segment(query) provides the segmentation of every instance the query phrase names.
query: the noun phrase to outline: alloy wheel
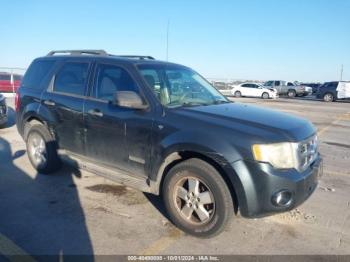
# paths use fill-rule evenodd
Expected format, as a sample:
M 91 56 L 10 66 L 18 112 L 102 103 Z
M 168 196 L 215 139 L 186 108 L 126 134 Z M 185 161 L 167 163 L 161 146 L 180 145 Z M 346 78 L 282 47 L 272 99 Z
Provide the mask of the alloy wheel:
M 28 152 L 31 158 L 37 167 L 42 167 L 46 164 L 47 160 L 47 154 L 46 145 L 44 140 L 40 134 L 36 133 L 31 133 L 28 138 Z
M 197 177 L 193 177 L 189 176 L 182 179 L 177 183 L 174 192 L 174 196 L 173 196 L 177 209 L 180 214 L 187 222 L 199 225 L 204 224 L 209 221 L 213 216 L 215 212 L 215 200 L 212 193 L 207 185 Z
M 324 97 L 324 101 L 329 102 L 333 101 L 333 95 L 331 94 L 325 94 Z

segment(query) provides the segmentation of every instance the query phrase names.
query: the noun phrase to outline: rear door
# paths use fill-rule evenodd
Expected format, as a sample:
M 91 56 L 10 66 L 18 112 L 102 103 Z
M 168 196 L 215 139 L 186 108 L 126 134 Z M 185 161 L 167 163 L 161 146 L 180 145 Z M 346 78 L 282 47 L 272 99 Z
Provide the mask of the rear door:
M 42 106 L 47 108 L 54 119 L 50 124 L 55 132 L 59 147 L 80 155 L 84 155 L 85 151 L 84 147 L 85 133 L 83 118 L 83 105 L 87 90 L 89 75 L 91 64 L 88 60 L 69 59 L 59 65 L 52 79 L 48 90 L 42 94 Z

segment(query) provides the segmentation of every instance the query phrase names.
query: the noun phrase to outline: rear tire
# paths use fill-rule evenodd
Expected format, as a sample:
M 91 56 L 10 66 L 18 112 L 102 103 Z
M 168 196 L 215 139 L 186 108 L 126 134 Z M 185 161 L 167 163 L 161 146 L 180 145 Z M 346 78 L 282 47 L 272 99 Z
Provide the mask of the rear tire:
M 265 91 L 262 95 L 262 98 L 265 99 L 269 99 L 269 94 L 266 92 Z
M 326 102 L 333 102 L 334 101 L 334 97 L 332 93 L 326 93 L 325 95 L 324 93 L 323 100 Z
M 293 98 L 296 96 L 296 91 L 291 89 L 292 90 L 288 90 L 288 94 L 287 92 L 288 97 Z
M 32 165 L 39 173 L 46 174 L 50 174 L 60 169 L 61 165 L 61 161 L 57 153 L 57 146 L 56 142 L 52 137 L 47 128 L 41 123 L 35 122 L 33 125 L 29 123 L 26 126 L 26 141 L 27 153 L 30 161 Z
M 236 91 L 234 94 L 235 97 L 241 97 L 242 96 L 240 91 Z
M 162 193 L 165 206 L 171 220 L 176 226 L 187 233 L 197 237 L 206 238 L 212 237 L 218 234 L 223 230 L 233 214 L 233 201 L 228 187 L 223 178 L 213 166 L 199 159 L 194 158 L 182 162 L 173 167 L 166 176 L 163 184 Z

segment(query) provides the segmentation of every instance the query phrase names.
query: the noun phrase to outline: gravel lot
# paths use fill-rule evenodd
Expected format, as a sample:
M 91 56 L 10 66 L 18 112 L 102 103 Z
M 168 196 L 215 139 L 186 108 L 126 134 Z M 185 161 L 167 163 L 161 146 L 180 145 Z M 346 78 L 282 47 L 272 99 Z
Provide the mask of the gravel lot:
M 84 171 L 79 172 L 67 166 L 57 174 L 50 176 L 38 175 L 30 164 L 25 151 L 25 146 L 14 125 L 14 112 L 12 108 L 10 126 L 0 131 L 0 258 L 12 254 L 49 254 L 53 255 L 68 254 L 293 254 L 350 254 L 350 102 L 326 103 L 306 98 L 267 100 L 247 98 L 232 99 L 236 101 L 268 107 L 304 117 L 312 121 L 318 127 L 320 142 L 320 150 L 324 158 L 324 174 L 316 191 L 306 203 L 291 212 L 260 219 L 245 219 L 238 216 L 234 218 L 224 233 L 213 239 L 196 239 L 181 232 L 168 222 L 160 199 L 116 184 L 100 177 Z M 9 103 L 13 106 L 13 100 L 9 98 Z

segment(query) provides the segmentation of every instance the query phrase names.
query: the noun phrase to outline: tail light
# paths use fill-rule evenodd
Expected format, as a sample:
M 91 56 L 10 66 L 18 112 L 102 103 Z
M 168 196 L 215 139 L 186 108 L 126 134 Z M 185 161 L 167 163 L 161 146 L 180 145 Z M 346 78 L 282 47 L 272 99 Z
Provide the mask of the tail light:
M 20 97 L 19 92 L 16 92 L 15 101 L 15 108 L 16 112 L 19 112 L 20 106 Z

